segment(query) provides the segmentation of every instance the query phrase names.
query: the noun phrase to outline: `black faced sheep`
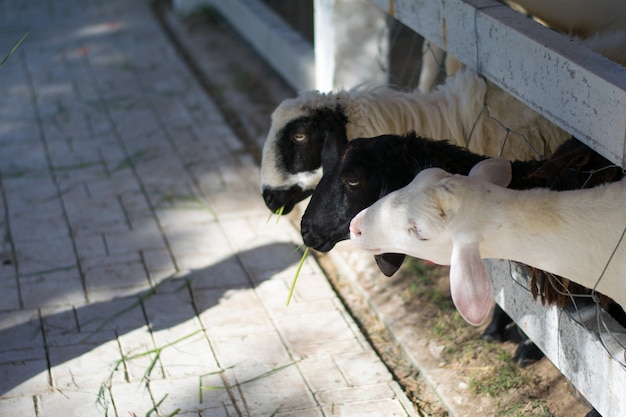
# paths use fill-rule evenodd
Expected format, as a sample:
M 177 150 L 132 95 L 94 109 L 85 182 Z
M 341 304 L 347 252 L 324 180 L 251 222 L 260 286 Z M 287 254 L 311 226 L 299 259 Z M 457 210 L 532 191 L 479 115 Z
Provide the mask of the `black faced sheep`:
M 412 131 L 429 138 L 447 140 L 481 154 L 492 156 L 503 156 L 512 159 L 538 159 L 543 155 L 550 155 L 569 135 L 541 116 L 471 70 L 462 69 L 431 94 L 400 92 L 384 87 L 368 90 L 352 90 L 333 93 L 305 92 L 280 104 L 272 115 L 272 124 L 264 145 L 261 169 L 261 188 L 266 205 L 273 212 L 284 206 L 283 213 L 288 213 L 294 205 L 312 193 L 325 170 L 331 169 L 349 140 L 359 137 L 370 137 L 386 134 L 404 134 Z M 626 39 L 626 30 L 616 36 L 594 39 L 593 48 L 609 58 L 624 53 L 623 42 L 616 45 L 616 39 Z M 618 62 L 626 62 L 626 57 L 622 57 Z
M 493 297 L 491 281 L 481 258 L 511 259 L 565 277 L 583 286 L 611 296 L 621 307 L 626 308 L 626 241 L 622 243 L 626 229 L 626 180 L 600 185 L 589 189 L 558 192 L 542 188 L 521 191 L 504 188 L 510 183 L 512 172 L 511 163 L 503 159 L 489 159 L 476 165 L 468 176 L 452 174 L 439 168 L 431 168 L 423 171 L 407 186 L 388 195 L 355 216 L 350 225 L 351 239 L 357 246 L 376 254 L 388 252 L 401 253 L 450 265 L 450 283 L 452 299 L 462 316 L 471 324 L 478 325 L 488 317 Z
M 386 88 L 346 91 L 324 94 L 316 92 L 307 92 L 281 103 L 272 115 L 272 123 L 263 151 L 261 171 L 262 192 L 267 206 L 274 212 L 283 205 L 285 213 L 314 190 L 324 170 L 332 168 L 348 141 L 358 137 L 371 137 L 383 134 L 403 134 L 413 131 L 430 138 L 450 140 L 473 151 L 491 156 L 517 157 L 524 159 L 537 159 L 554 151 L 569 135 L 517 100 L 470 69 L 463 69 L 433 93 L 423 94 L 418 92 L 406 93 Z M 506 128 L 520 135 L 510 134 L 508 140 Z

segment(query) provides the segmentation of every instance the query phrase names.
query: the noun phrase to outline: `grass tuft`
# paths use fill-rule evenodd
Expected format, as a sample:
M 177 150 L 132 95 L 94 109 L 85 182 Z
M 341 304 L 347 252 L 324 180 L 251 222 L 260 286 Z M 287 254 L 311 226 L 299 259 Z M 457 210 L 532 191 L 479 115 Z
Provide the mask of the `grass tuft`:
M 100 385 L 99 391 L 96 396 L 96 405 L 102 409 L 105 417 L 109 417 L 109 406 L 113 405 L 110 400 L 111 394 L 112 381 L 115 373 L 126 363 L 135 359 L 147 356 L 154 355 L 153 359 L 144 373 L 142 380 L 147 388 L 150 375 L 155 366 L 158 359 L 162 351 L 167 348 L 171 347 L 194 336 L 204 330 L 199 329 L 176 340 L 159 347 L 140 353 L 132 355 L 124 355 L 114 363 L 113 368 L 105 380 Z M 150 417 L 152 413 L 157 412 L 157 408 L 161 405 L 168 395 L 168 393 L 163 398 L 155 404 L 153 408 L 146 412 L 146 417 Z M 179 413 L 181 409 L 177 409 L 166 416 L 172 417 Z
M 486 394 L 493 398 L 498 398 L 505 394 L 511 390 L 531 385 L 533 380 L 529 372 L 518 366 L 513 360 L 510 354 L 505 351 L 492 351 L 490 355 L 494 362 L 480 372 L 470 380 L 469 386 L 475 393 L 482 394 Z
M 286 305 L 288 306 L 292 297 L 295 287 L 297 279 L 299 275 L 304 262 L 309 252 L 310 247 L 306 247 L 304 251 L 298 266 L 292 282 L 288 296 L 286 301 Z

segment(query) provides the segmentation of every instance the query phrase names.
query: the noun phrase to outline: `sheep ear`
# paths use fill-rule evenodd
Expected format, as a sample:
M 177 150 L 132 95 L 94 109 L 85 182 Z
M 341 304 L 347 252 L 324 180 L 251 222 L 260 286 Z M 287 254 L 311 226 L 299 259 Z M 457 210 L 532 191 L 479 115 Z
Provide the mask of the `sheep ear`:
M 503 187 L 507 187 L 511 181 L 512 177 L 512 167 L 510 161 L 502 158 L 491 158 L 482 161 L 475 165 L 467 176 L 474 177 L 480 177 L 490 182 Z
M 403 262 L 405 258 L 405 254 L 389 253 L 386 253 L 378 255 L 374 255 L 375 260 L 378 266 L 381 271 L 385 276 L 390 277 L 399 269 Z
M 493 299 L 493 289 L 491 280 L 485 267 L 480 257 L 478 242 L 453 244 L 450 273 L 450 288 L 453 301 L 457 309 L 463 318 L 471 324 L 477 326 L 483 323 L 489 315 Z

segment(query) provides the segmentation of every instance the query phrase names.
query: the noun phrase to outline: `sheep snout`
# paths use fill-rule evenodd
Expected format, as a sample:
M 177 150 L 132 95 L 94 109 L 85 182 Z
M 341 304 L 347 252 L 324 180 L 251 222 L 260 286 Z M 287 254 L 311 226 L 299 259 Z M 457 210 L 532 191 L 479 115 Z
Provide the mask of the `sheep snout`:
M 349 228 L 351 237 L 356 236 L 356 237 L 361 236 L 362 233 L 359 226 L 360 226 L 361 219 L 363 216 L 362 212 L 361 212 L 351 220 Z

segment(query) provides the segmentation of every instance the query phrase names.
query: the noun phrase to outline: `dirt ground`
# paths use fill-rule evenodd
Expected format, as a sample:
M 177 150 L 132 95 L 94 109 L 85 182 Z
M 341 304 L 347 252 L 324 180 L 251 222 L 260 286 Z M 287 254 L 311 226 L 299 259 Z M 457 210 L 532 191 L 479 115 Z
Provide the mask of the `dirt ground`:
M 449 295 L 447 268 L 425 264 L 420 261 L 409 261 L 393 279 L 378 273 L 372 261 L 344 245 L 337 250 L 352 274 L 344 273 L 329 256 L 318 256 L 319 261 L 327 272 L 337 291 L 387 365 L 410 396 L 423 416 L 446 416 L 448 406 L 454 409 L 457 416 L 553 416 L 562 417 L 585 416 L 589 409 L 571 386 L 546 358 L 523 369 L 517 366 L 511 359 L 517 345 L 513 342 L 489 343 L 480 339 L 483 328 L 473 328 L 463 322 L 452 306 Z M 281 100 L 296 95 L 216 13 L 206 10 L 202 14 L 181 20 L 172 14 L 165 1 L 157 1 L 158 15 L 203 85 L 221 109 L 229 123 L 247 145 L 249 150 L 260 163 L 260 150 L 270 123 L 270 114 Z M 397 327 L 409 332 L 414 343 L 411 347 L 398 343 Z M 294 213 L 287 218 L 299 225 L 299 215 Z

